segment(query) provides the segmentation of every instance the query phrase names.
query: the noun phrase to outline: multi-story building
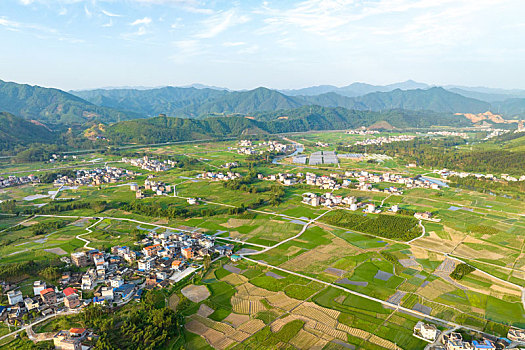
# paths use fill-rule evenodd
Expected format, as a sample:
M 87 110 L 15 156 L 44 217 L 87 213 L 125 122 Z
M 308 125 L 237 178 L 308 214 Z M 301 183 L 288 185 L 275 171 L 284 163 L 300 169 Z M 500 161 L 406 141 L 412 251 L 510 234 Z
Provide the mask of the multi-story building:
M 71 256 L 72 263 L 76 266 L 80 267 L 84 267 L 89 265 L 89 260 L 87 256 L 84 252 L 74 252 L 76 253 L 72 253 Z
M 8 301 L 10 305 L 14 305 L 20 302 L 23 302 L 23 296 L 21 291 L 17 290 L 13 290 L 7 292 Z

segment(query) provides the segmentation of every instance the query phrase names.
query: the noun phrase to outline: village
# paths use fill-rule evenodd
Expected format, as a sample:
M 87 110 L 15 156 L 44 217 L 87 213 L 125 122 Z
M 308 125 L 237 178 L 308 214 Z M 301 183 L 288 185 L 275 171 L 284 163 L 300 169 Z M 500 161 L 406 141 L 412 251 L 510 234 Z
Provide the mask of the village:
M 464 178 L 466 177 L 473 176 L 479 179 L 483 179 L 495 181 L 499 181 L 503 180 L 511 182 L 521 181 L 525 181 L 525 175 L 521 175 L 520 177 L 512 176 L 505 174 L 501 174 L 499 179 L 496 175 L 492 174 L 473 173 L 461 171 L 461 172 L 453 171 L 445 168 L 443 169 L 437 169 L 432 172 L 438 174 L 443 178 L 446 179 L 451 176 L 456 176 L 460 178 Z
M 86 170 L 84 169 L 75 171 L 75 177 L 71 177 L 67 175 L 60 175 L 54 180 L 53 185 L 58 186 L 100 185 L 106 183 L 115 183 L 132 177 L 136 175 L 133 171 L 120 168 L 105 166 L 107 167 Z
M 0 306 L 0 320 L 11 326 L 20 327 L 54 315 L 75 313 L 90 305 L 106 305 L 121 306 L 132 301 L 140 301 L 144 291 L 170 286 L 193 274 L 208 259 L 226 256 L 233 260 L 239 259 L 233 253 L 233 245 L 216 244 L 214 237 L 205 235 L 199 232 L 187 232 L 156 229 L 142 229 L 147 233 L 144 238 L 135 244 L 143 249 L 134 250 L 126 246 L 114 246 L 108 251 L 92 250 L 73 252 L 70 256 L 60 259 L 67 265 L 58 281 L 54 286 L 39 279 L 32 284 L 32 294 L 24 294 L 17 284 L 0 281 L 0 285 L 7 298 L 7 306 Z M 52 336 L 56 349 L 80 349 L 82 344 L 94 336 L 88 329 L 63 330 Z
M 394 136 L 371 138 L 360 141 L 356 141 L 353 145 L 377 145 L 386 144 L 394 142 L 409 141 L 413 140 L 416 136 L 410 135 L 400 135 L 398 136 Z
M 167 171 L 176 165 L 176 161 L 171 160 L 167 160 L 161 161 L 154 159 L 150 159 L 147 155 L 142 158 L 130 159 L 126 158 L 122 158 L 122 163 L 128 163 L 132 165 L 148 171 L 159 172 Z
M 18 186 L 31 183 L 37 183 L 40 181 L 38 177 L 33 175 L 23 176 L 21 177 L 10 175 L 11 176 L 3 177 L 0 176 L 0 188 L 5 188 L 9 187 Z
M 263 154 L 265 151 L 279 153 L 285 153 L 294 150 L 295 146 L 291 144 L 283 144 L 279 142 L 275 141 L 266 141 L 255 144 L 250 140 L 240 140 L 238 148 L 231 148 L 237 151 L 237 153 L 242 154 L 250 155 L 257 154 Z

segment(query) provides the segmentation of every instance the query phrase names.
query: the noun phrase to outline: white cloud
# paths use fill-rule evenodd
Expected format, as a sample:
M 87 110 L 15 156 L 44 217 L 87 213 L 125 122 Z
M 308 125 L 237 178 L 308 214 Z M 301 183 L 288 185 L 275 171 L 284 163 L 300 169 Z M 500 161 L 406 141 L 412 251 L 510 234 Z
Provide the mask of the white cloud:
M 102 10 L 102 13 L 107 16 L 110 17 L 122 17 L 121 15 L 112 13 L 108 11 L 104 10 Z
M 108 23 L 102 25 L 102 27 L 111 27 L 113 26 L 113 22 L 111 18 L 110 18 Z
M 32 4 L 34 0 L 20 0 L 20 3 L 23 5 L 27 5 L 25 6 Z
M 242 24 L 247 22 L 251 19 L 248 16 L 239 14 L 236 9 L 229 9 L 231 10 L 221 11 L 202 21 L 201 24 L 205 29 L 196 35 L 195 37 L 205 39 L 212 38 L 216 36 L 230 28 L 236 25 Z
M 148 25 L 152 22 L 151 18 L 147 17 L 143 17 L 145 18 L 135 20 L 134 22 L 133 22 L 129 24 L 133 26 L 140 25 Z
M 61 16 L 63 16 L 67 15 L 68 11 L 66 8 L 62 8 L 59 12 L 58 14 Z
M 84 9 L 85 15 L 89 18 L 93 17 L 92 16 L 92 13 L 91 12 L 88 8 L 86 4 L 84 7 Z

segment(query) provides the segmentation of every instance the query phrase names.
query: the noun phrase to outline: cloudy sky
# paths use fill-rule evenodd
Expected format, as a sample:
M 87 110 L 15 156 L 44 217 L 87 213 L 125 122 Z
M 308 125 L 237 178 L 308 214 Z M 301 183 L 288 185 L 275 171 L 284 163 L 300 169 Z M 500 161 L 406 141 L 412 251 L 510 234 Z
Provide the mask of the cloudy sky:
M 236 89 L 245 89 L 263 86 L 278 88 L 294 88 L 321 84 L 346 85 L 356 81 L 383 84 L 411 79 L 432 84 L 454 84 L 511 88 L 525 88 L 525 0 L 317 0 L 221 1 L 187 0 L 0 0 L 0 79 L 66 89 L 76 89 L 115 86 L 155 86 L 200 83 Z

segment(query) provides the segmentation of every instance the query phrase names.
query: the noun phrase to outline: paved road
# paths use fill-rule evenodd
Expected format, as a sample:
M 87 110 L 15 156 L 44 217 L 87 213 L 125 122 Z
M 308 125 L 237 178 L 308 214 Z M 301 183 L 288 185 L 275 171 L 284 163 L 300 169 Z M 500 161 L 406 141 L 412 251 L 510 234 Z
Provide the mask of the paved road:
M 95 249 L 96 248 L 90 247 L 89 248 L 90 241 L 81 237 L 82 236 L 89 234 L 93 232 L 91 229 L 93 227 L 97 225 L 103 220 L 105 219 L 101 218 L 99 220 L 90 226 L 86 228 L 86 231 L 88 232 L 81 234 L 77 235 L 76 238 L 86 243 L 84 244 L 83 248 L 85 248 L 91 250 Z
M 0 337 L 0 341 L 4 339 L 15 335 L 23 331 L 25 331 L 29 328 L 33 326 L 48 320 L 54 317 L 64 316 L 74 314 L 80 312 L 76 310 L 73 311 L 69 311 L 56 314 L 51 314 L 43 318 L 24 326 L 21 328 L 17 330 Z
M 288 238 L 272 246 L 264 248 L 263 250 L 255 252 L 247 253 L 243 254 L 243 256 L 248 255 L 254 255 L 264 253 L 281 245 L 285 243 L 298 238 L 305 232 L 308 227 L 309 226 L 317 220 L 319 219 L 330 211 L 330 209 L 322 214 L 315 218 L 305 223 L 302 229 L 299 233 L 294 236 Z

